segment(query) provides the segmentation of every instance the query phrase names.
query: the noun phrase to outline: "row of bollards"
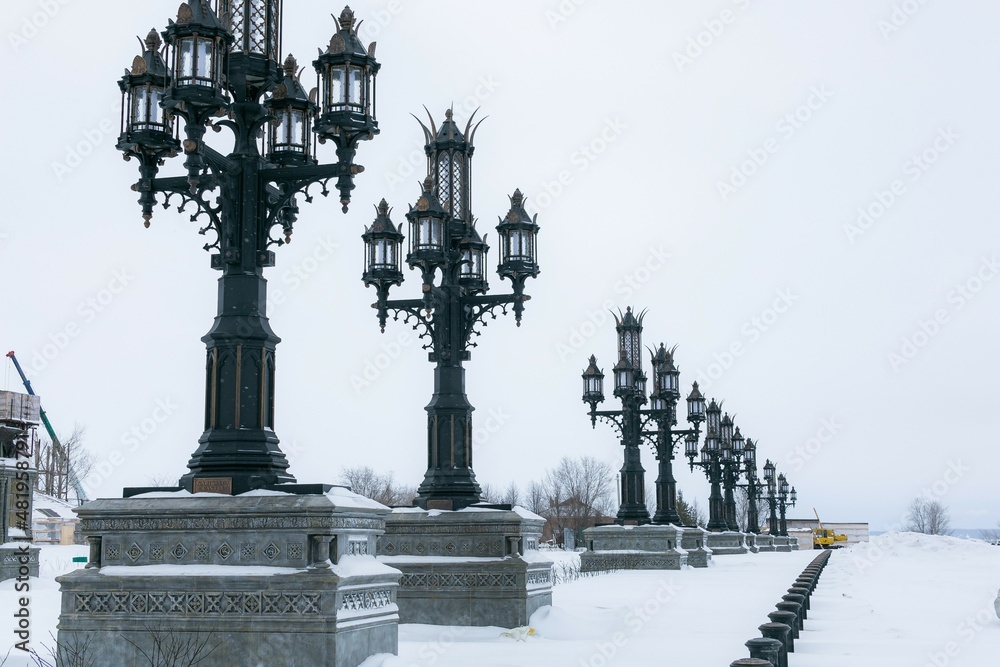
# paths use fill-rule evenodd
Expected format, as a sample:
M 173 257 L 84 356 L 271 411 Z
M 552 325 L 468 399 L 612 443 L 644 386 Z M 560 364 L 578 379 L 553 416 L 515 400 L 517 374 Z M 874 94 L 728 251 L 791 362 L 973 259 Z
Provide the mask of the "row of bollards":
M 817 584 L 819 578 L 831 555 L 831 551 L 824 551 L 811 562 L 775 606 L 777 610 L 768 614 L 769 622 L 759 626 L 762 637 L 749 640 L 746 644 L 750 654 L 750 658 L 743 658 L 732 662 L 730 667 L 788 667 L 788 653 L 794 652 L 794 641 L 798 638 L 810 606 L 809 599 Z

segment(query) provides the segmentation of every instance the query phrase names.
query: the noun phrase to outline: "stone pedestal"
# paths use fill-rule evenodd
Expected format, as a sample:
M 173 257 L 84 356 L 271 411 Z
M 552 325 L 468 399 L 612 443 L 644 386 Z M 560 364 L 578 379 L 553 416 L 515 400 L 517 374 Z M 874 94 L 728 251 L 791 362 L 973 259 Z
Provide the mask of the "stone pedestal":
M 519 508 L 509 510 L 472 506 L 459 511 L 425 510 L 418 508 L 398 508 L 385 518 L 385 532 L 377 541 L 378 560 L 401 571 L 398 596 L 400 622 L 448 625 L 522 627 L 539 607 L 552 604 L 552 562 L 537 551 L 545 519 Z
M 750 553 L 758 553 L 760 549 L 757 544 L 757 535 L 753 533 L 748 532 L 744 534 L 747 548 Z
M 792 543 L 796 541 L 795 539 L 784 536 L 775 535 L 773 538 L 774 541 L 775 551 L 782 552 L 789 552 L 793 550 Z
M 62 647 L 87 645 L 86 656 L 60 655 L 60 663 L 140 664 L 140 650 L 201 647 L 199 667 L 226 667 L 258 665 L 355 667 L 374 653 L 396 653 L 398 640 L 397 587 L 399 572 L 379 563 L 374 556 L 376 537 L 382 532 L 388 508 L 336 487 L 324 494 L 300 495 L 260 491 L 233 497 L 210 494 L 154 493 L 126 499 L 96 500 L 78 509 L 82 531 L 90 543 L 90 561 L 85 568 L 61 577 L 62 601 L 58 639 Z
M 632 526 L 611 525 L 584 529 L 584 541 L 588 551 L 581 554 L 581 572 L 626 569 L 678 570 L 688 563 L 688 554 L 681 546 L 685 529 L 670 525 L 654 525 Z
M 681 527 L 682 534 L 681 539 L 681 548 L 687 552 L 687 564 L 692 567 L 699 568 L 707 567 L 712 557 L 712 551 L 707 547 L 706 538 L 708 531 L 699 527 Z
M 774 540 L 773 536 L 766 534 L 758 534 L 755 541 L 758 548 L 759 552 L 775 552 Z
M 39 577 L 39 557 L 40 549 L 25 542 L 23 543 L 7 543 L 0 547 L 0 581 L 13 578 Z
M 709 532 L 707 535 L 707 545 L 715 556 L 724 555 L 728 555 L 745 554 L 749 552 L 745 542 L 745 537 L 743 533 L 732 531 L 726 531 L 722 532 Z

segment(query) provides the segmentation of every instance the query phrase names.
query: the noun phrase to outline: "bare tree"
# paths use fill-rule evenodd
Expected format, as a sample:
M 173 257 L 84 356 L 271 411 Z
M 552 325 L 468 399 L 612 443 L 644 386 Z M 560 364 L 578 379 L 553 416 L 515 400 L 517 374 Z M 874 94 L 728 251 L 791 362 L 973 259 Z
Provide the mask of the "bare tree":
M 1000 524 L 999 522 L 996 529 L 981 530 L 981 538 L 988 543 L 995 545 L 1000 545 Z
M 570 528 L 578 533 L 578 538 L 582 540 L 582 529 L 595 525 L 599 518 L 610 516 L 614 510 L 614 473 L 608 462 L 587 456 L 576 459 L 563 457 L 555 468 L 547 472 L 542 484 L 545 492 L 548 508 L 541 514 L 549 520 L 554 535 L 559 536 L 564 528 Z
M 525 502 L 528 510 L 541 516 L 546 512 L 548 508 L 546 491 L 544 485 L 533 480 L 529 485 L 526 493 Z
M 492 504 L 500 504 L 506 502 L 503 498 L 503 493 L 493 484 L 486 483 L 481 485 L 480 502 Z
M 737 523 L 741 531 L 746 532 L 749 528 L 749 493 L 746 487 L 737 487 L 734 491 L 736 506 L 736 515 Z
M 908 507 L 906 517 L 906 530 L 933 535 L 950 535 L 950 519 L 948 508 L 939 501 L 917 497 L 913 499 Z
M 156 473 L 158 474 L 148 475 L 146 481 L 150 487 L 164 488 L 169 487 L 174 487 L 179 486 L 180 476 L 175 476 L 164 473 Z
M 392 472 L 379 473 L 369 466 L 357 466 L 342 469 L 340 475 L 341 481 L 354 492 L 372 499 L 387 506 L 399 506 L 411 504 L 413 499 L 417 494 L 415 489 L 397 483 Z
M 85 428 L 76 424 L 71 434 L 67 437 L 59 439 L 61 447 L 56 447 L 47 439 L 39 441 L 34 453 L 34 463 L 38 473 L 36 488 L 39 492 L 69 501 L 70 494 L 77 495 L 71 480 L 71 470 L 78 480 L 86 479 L 96 463 L 95 456 L 84 448 L 83 443 Z
M 516 483 L 512 481 L 503 492 L 501 502 L 512 505 L 520 505 L 522 501 L 520 489 Z

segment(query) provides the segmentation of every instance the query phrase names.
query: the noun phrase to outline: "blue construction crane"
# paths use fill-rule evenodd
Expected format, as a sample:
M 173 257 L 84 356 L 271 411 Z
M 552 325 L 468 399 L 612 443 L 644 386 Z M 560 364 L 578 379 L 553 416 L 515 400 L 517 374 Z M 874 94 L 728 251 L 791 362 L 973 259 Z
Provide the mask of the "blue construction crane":
M 67 462 L 69 480 L 73 487 L 80 503 L 87 502 L 89 499 L 86 494 L 81 483 L 58 438 L 44 410 L 40 406 L 39 411 L 41 420 L 51 440 L 57 454 Z M 16 358 L 13 350 L 6 354 L 12 361 L 29 395 L 35 395 L 30 382 L 27 378 Z

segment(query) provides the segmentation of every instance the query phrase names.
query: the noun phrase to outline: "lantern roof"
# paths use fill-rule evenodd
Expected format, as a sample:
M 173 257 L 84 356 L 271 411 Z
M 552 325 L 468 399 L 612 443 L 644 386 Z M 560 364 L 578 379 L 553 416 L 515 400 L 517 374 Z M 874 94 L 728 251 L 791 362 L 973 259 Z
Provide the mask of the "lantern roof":
M 188 29 L 184 32 L 205 28 L 228 35 L 230 42 L 234 40 L 225 22 L 221 20 L 212 9 L 208 0 L 191 0 L 187 2 L 183 2 L 179 7 L 176 21 L 168 19 L 168 30 Z
M 603 377 L 603 372 L 597 367 L 596 362 L 596 356 L 591 354 L 589 361 L 589 365 L 585 370 L 583 374 L 593 376 L 599 376 Z
M 303 70 L 299 69 L 297 61 L 293 55 L 289 54 L 285 60 L 283 65 L 284 75 L 283 80 L 274 87 L 271 98 L 273 101 L 288 100 L 307 102 L 311 101 L 310 95 L 301 84 L 299 76 Z
M 376 208 L 377 215 L 370 227 L 366 227 L 364 236 L 368 236 L 374 234 L 399 236 L 397 238 L 402 238 L 401 231 L 392 222 L 390 218 L 391 209 L 384 197 Z
M 359 38 L 356 28 L 360 25 L 357 21 L 354 13 L 349 6 L 345 6 L 338 18 L 334 16 L 339 25 L 339 30 L 332 37 L 325 53 L 335 55 L 346 53 L 363 57 L 374 57 L 375 41 L 366 50 Z

